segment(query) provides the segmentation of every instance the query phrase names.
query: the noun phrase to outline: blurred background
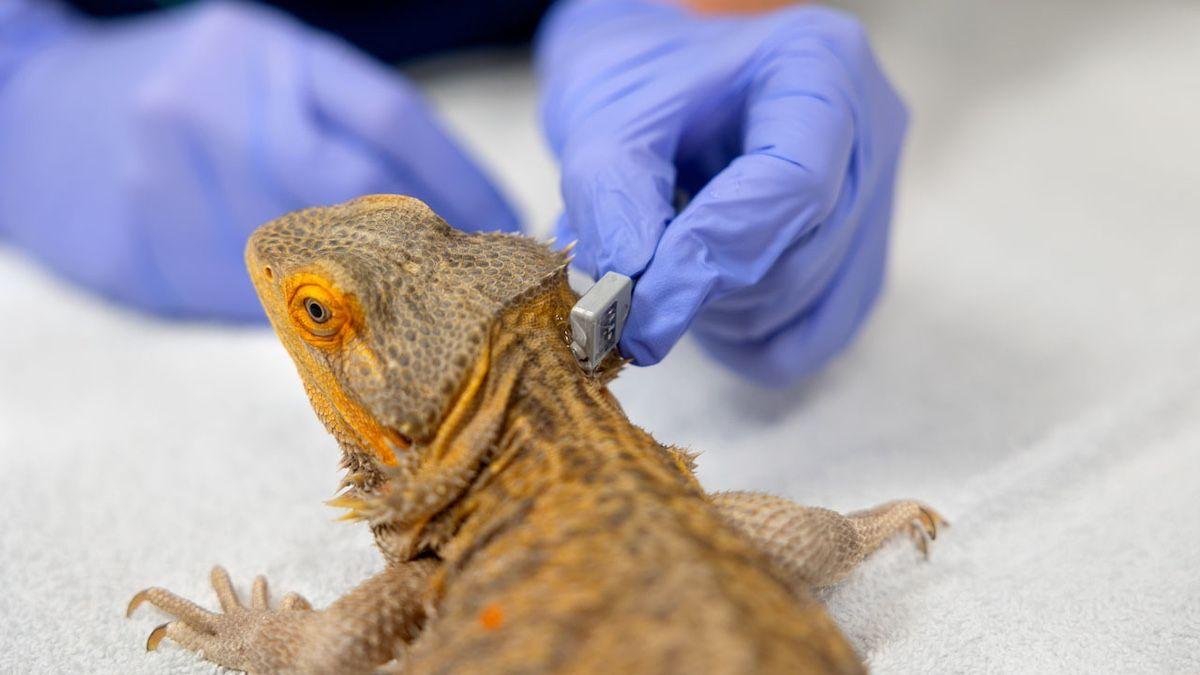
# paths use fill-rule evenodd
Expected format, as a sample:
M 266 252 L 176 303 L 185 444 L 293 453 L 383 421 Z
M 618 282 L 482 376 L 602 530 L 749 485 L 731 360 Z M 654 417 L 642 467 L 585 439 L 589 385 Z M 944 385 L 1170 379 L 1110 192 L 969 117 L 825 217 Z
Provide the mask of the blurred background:
M 927 562 L 899 541 L 827 595 L 832 613 L 877 672 L 1196 672 L 1200 661 L 1200 387 L 1200 6 L 1190 1 L 989 2 L 836 3 L 864 20 L 883 65 L 913 112 L 899 184 L 887 282 L 881 303 L 856 344 L 818 375 L 784 391 L 759 389 L 709 361 L 687 338 L 659 366 L 627 371 L 614 387 L 631 417 L 663 441 L 700 450 L 699 474 L 708 489 L 763 489 L 812 505 L 851 510 L 898 497 L 917 497 L 939 508 L 953 523 Z M 0 534 L 0 672 L 208 672 L 212 669 L 176 647 L 145 655 L 142 644 L 158 617 L 122 618 L 130 594 L 150 583 L 208 602 L 207 569 L 221 562 L 240 580 L 258 573 L 322 606 L 382 565 L 365 529 L 331 522 L 336 514 L 321 504 L 337 486 L 338 449 L 314 418 L 288 357 L 267 328 L 158 320 L 105 302 L 52 276 L 12 248 L 0 248 L 0 512 L 6 515 Z M 509 196 L 532 233 L 547 236 L 560 209 L 558 169 L 540 134 L 529 53 L 520 46 L 463 52 L 404 65 L 404 69 Z

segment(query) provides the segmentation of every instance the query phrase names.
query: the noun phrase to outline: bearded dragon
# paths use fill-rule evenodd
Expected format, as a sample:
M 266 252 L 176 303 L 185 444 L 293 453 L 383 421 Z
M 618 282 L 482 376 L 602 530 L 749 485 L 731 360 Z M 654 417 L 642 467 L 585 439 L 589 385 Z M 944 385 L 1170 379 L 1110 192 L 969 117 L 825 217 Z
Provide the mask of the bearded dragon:
M 555 673 L 861 673 L 865 666 L 812 593 L 837 581 L 895 533 L 909 533 L 923 546 L 945 521 L 917 501 L 896 501 L 848 516 L 756 492 L 705 493 L 694 476 L 692 454 L 660 443 L 629 421 L 606 386 L 622 364 L 613 354 L 593 376 L 579 367 L 569 345 L 568 314 L 577 297 L 566 282 L 567 255 L 523 236 L 457 232 L 416 198 L 378 195 L 288 214 L 257 229 L 248 243 L 245 262 L 270 321 L 296 365 L 314 409 L 343 451 L 344 493 L 330 502 L 370 525 L 387 567 L 321 611 L 293 593 L 272 608 L 264 578 L 254 580 L 249 606 L 242 604 L 225 570 L 214 568 L 211 579 L 222 610 L 214 613 L 159 587 L 136 594 L 127 611 L 149 602 L 175 618 L 151 632 L 148 650 L 167 638 L 223 666 L 254 672 Z

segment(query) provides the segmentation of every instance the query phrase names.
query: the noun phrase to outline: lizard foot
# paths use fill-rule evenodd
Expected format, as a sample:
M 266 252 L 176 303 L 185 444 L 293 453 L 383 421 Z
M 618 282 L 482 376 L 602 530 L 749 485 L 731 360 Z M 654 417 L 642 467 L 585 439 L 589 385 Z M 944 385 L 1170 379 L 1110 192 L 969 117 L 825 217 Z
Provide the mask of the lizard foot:
M 923 557 L 928 559 L 930 543 L 936 539 L 939 531 L 949 526 L 949 522 L 933 509 L 919 502 L 910 500 L 902 500 L 887 503 L 869 510 L 848 514 L 850 520 L 867 541 L 881 542 L 893 534 L 905 533 L 913 540 Z
M 948 523 L 936 511 L 916 501 L 904 500 L 888 502 L 872 508 L 843 515 L 829 509 L 803 506 L 781 497 L 755 492 L 722 492 L 712 496 L 714 505 L 730 525 L 748 537 L 778 565 L 790 581 L 800 588 L 827 587 L 843 579 L 864 559 L 897 534 L 909 534 L 926 559 L 929 553 L 929 544 Z
M 176 619 L 153 629 L 146 643 L 147 651 L 154 651 L 166 637 L 186 648 L 202 653 L 205 658 L 225 667 L 256 672 L 270 672 L 285 669 L 295 661 L 296 651 L 303 643 L 304 631 L 311 624 L 315 614 L 307 600 L 293 593 L 284 596 L 275 610 L 271 610 L 266 579 L 259 575 L 253 582 L 250 607 L 244 606 L 237 596 L 227 572 L 218 566 L 211 571 L 211 581 L 221 607 L 221 613 L 211 612 L 190 601 L 162 588 L 152 587 L 138 592 L 129 603 L 126 615 L 130 616 L 142 603 L 149 603 Z

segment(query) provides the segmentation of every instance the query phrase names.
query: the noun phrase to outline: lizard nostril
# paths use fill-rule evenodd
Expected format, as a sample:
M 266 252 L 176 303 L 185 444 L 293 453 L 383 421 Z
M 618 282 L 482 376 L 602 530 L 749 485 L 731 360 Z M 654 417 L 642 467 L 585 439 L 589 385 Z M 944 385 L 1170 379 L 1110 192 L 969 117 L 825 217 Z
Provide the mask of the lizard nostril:
M 266 278 L 269 280 L 273 279 L 274 274 L 273 269 L 269 266 L 265 266 L 263 271 Z

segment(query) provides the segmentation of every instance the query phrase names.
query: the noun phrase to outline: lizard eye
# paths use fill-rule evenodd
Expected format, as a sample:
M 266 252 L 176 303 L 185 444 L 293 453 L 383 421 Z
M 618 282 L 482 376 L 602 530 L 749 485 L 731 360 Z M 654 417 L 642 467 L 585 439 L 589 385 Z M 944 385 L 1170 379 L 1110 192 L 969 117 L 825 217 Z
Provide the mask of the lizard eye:
M 318 324 L 325 324 L 329 319 L 331 314 L 327 308 L 318 301 L 312 298 L 306 298 L 304 301 L 304 307 L 308 315 L 312 321 Z
M 321 281 L 303 278 L 292 293 L 290 303 L 290 313 L 294 323 L 302 330 L 301 335 L 307 340 L 318 346 L 332 346 L 340 342 L 340 335 L 350 322 L 350 313 L 344 298 L 340 292 Z

